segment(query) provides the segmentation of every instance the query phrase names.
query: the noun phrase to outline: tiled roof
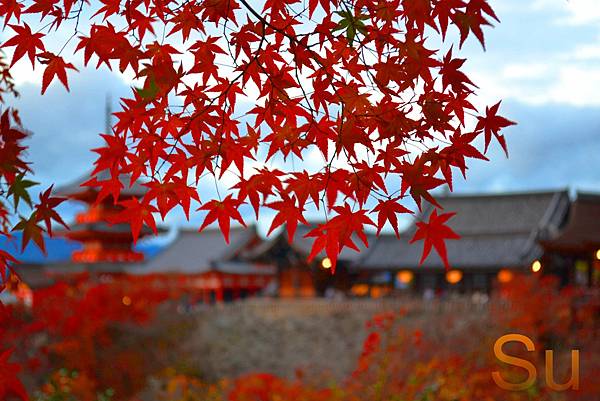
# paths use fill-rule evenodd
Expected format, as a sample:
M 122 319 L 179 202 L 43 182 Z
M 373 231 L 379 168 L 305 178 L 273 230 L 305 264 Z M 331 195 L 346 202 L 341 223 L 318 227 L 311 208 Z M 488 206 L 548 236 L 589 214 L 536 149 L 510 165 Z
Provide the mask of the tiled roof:
M 287 245 L 304 257 L 308 257 L 311 251 L 315 238 L 313 237 L 304 237 L 309 232 L 318 224 L 316 223 L 310 226 L 304 225 L 299 225 L 294 235 L 292 243 Z M 288 243 L 288 234 L 285 228 L 278 234 L 272 236 L 254 248 L 245 253 L 244 257 L 251 259 L 260 259 L 262 255 L 268 253 L 272 246 L 281 241 Z M 359 252 L 347 247 L 343 248 L 341 253 L 338 258 L 339 261 L 346 261 L 350 262 L 358 260 L 363 252 L 366 248 L 358 237 L 353 235 L 353 241 L 361 252 Z M 375 240 L 375 236 L 371 235 L 367 235 L 370 246 Z M 324 258 L 326 253 L 322 252 L 318 255 L 318 258 Z
M 131 226 L 126 223 L 119 223 L 113 224 L 103 221 L 97 221 L 99 222 L 81 223 L 76 223 L 69 225 L 69 230 L 66 229 L 56 230 L 57 234 L 66 236 L 67 234 L 83 231 L 91 232 L 114 233 L 131 233 Z M 144 225 L 140 230 L 140 236 L 153 234 L 153 230 Z M 162 232 L 166 230 L 162 227 L 157 227 L 157 231 Z
M 266 275 L 274 275 L 276 272 L 276 268 L 271 265 L 262 264 L 258 264 L 240 261 L 221 261 L 213 264 L 212 270 L 218 271 L 223 273 L 236 274 L 243 274 Z
M 127 271 L 133 274 L 162 273 L 179 273 L 196 274 L 215 269 L 219 263 L 233 259 L 243 249 L 256 239 L 257 233 L 254 225 L 247 228 L 241 227 L 232 227 L 230 233 L 230 244 L 226 243 L 220 230 L 216 228 L 208 228 L 201 232 L 193 230 L 181 230 L 176 239 L 161 252 L 151 259 L 143 263 L 130 267 Z
M 54 193 L 63 196 L 70 196 L 94 190 L 92 187 L 82 187 L 81 184 L 92 178 L 88 175 L 80 178 L 71 183 L 60 186 L 54 189 Z M 135 181 L 130 187 L 131 176 L 128 174 L 123 174 L 119 176 L 119 181 L 123 184 L 123 188 L 121 192 L 122 197 L 134 196 L 139 197 L 144 195 L 149 190 L 138 181 Z M 104 181 L 110 179 L 109 170 L 103 170 L 96 175 L 97 181 Z
M 446 240 L 449 262 L 453 267 L 462 268 L 482 269 L 523 266 L 542 253 L 537 240 L 555 232 L 563 221 L 569 205 L 568 193 L 562 191 L 489 195 L 452 195 L 438 198 L 439 203 L 444 207 L 443 212 L 454 212 L 458 213 L 447 224 L 463 238 L 459 240 Z M 389 268 L 418 268 L 422 249 L 422 243 L 408 244 L 416 228 L 413 224 L 399 239 L 392 235 L 382 235 L 353 267 L 362 268 L 384 269 Z M 444 265 L 433 249 L 430 256 L 421 266 L 425 269 L 443 269 Z M 433 208 L 428 206 L 420 218 L 425 220 Z
M 600 194 L 582 193 L 578 193 L 576 198 L 571 207 L 568 219 L 561 232 L 549 240 L 543 243 L 547 246 L 556 249 L 579 251 L 594 250 L 600 247 Z

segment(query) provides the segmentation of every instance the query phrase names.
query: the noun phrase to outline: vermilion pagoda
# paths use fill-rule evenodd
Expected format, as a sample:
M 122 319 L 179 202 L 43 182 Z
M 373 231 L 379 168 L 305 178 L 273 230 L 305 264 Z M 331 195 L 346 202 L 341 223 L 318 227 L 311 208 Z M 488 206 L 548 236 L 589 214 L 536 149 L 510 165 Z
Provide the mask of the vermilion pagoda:
M 98 192 L 96 188 L 80 186 L 86 179 L 82 179 L 76 182 L 57 189 L 56 194 L 87 204 L 87 210 L 78 214 L 75 219 L 75 223 L 70 226 L 71 230 L 60 232 L 64 237 L 82 244 L 83 248 L 72 252 L 72 261 L 86 263 L 111 262 L 141 262 L 144 258 L 143 253 L 133 250 L 133 238 L 129 224 L 110 224 L 111 217 L 120 211 L 120 206 L 115 204 L 111 195 L 98 204 L 95 204 Z M 124 188 L 120 196 L 119 200 L 129 199 L 133 197 L 141 198 L 148 189 L 136 182 L 130 187 L 130 178 L 124 175 L 119 178 Z M 110 174 L 106 171 L 96 175 L 98 181 L 108 180 Z M 151 233 L 150 228 L 144 227 L 140 233 L 140 238 Z

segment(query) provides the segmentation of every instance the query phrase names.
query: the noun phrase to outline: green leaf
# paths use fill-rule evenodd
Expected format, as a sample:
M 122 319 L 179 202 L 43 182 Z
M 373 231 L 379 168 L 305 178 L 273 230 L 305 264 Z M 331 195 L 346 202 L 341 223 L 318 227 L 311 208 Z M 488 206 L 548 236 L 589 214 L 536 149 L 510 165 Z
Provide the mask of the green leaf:
M 154 78 L 155 77 L 150 77 L 148 80 L 148 85 L 143 88 L 136 88 L 138 94 L 145 100 L 151 100 L 155 99 L 158 93 L 158 87 Z
M 14 182 L 10 185 L 8 190 L 7 197 L 13 195 L 13 202 L 15 211 L 17 210 L 19 202 L 22 198 L 31 208 L 32 205 L 31 198 L 27 188 L 29 188 L 39 184 L 39 183 L 32 181 L 24 179 L 24 173 L 15 178 Z
M 338 11 L 337 13 L 342 19 L 339 21 L 337 26 L 332 31 L 346 30 L 346 36 L 351 46 L 355 38 L 357 31 L 363 34 L 367 34 L 367 28 L 363 20 L 369 20 L 367 16 L 360 14 L 358 16 L 354 16 L 351 12 L 347 11 Z
M 46 255 L 46 253 L 43 235 L 44 229 L 37 224 L 36 214 L 35 211 L 27 219 L 21 216 L 20 215 L 20 220 L 14 227 L 12 231 L 22 231 L 21 252 L 23 252 L 31 240 L 35 243 L 42 252 Z

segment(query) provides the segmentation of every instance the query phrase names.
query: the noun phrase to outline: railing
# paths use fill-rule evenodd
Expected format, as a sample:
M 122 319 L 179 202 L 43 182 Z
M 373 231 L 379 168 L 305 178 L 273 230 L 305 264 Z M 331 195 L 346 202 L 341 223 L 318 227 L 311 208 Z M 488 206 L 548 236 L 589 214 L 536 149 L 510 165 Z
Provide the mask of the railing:
M 234 312 L 250 312 L 254 314 L 276 318 L 288 316 L 305 316 L 326 315 L 338 313 L 350 313 L 375 314 L 385 312 L 401 312 L 412 314 L 421 312 L 440 313 L 465 311 L 470 313 L 476 311 L 487 311 L 492 302 L 470 297 L 457 297 L 459 298 L 425 300 L 418 298 L 353 299 L 346 299 L 342 300 L 319 298 L 305 299 L 278 299 L 256 298 L 199 308 L 198 311 L 211 311 L 215 310 L 221 313 Z

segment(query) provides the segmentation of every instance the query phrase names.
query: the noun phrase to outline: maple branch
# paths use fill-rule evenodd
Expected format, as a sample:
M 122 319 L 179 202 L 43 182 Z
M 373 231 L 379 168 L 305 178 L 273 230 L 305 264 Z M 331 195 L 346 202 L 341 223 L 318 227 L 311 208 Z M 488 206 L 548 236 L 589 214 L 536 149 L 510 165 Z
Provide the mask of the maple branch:
M 197 113 L 190 117 L 185 127 L 180 130 L 180 132 L 184 132 L 190 129 L 192 122 L 197 118 L 205 113 L 214 103 L 217 99 L 222 98 L 226 99 L 227 95 L 233 86 L 248 70 L 250 66 L 253 62 L 256 62 L 265 39 L 265 30 L 263 25 L 263 34 L 259 43 L 258 49 L 254 52 L 254 56 L 248 63 L 240 73 L 232 80 L 224 91 L 220 95 L 216 96 L 210 100 L 208 105 L 201 111 Z M 183 134 L 180 134 L 176 139 L 169 152 L 167 157 L 163 159 L 157 171 L 160 171 L 167 161 L 168 156 L 169 158 L 176 149 Z M 155 179 L 154 174 L 151 178 Z

